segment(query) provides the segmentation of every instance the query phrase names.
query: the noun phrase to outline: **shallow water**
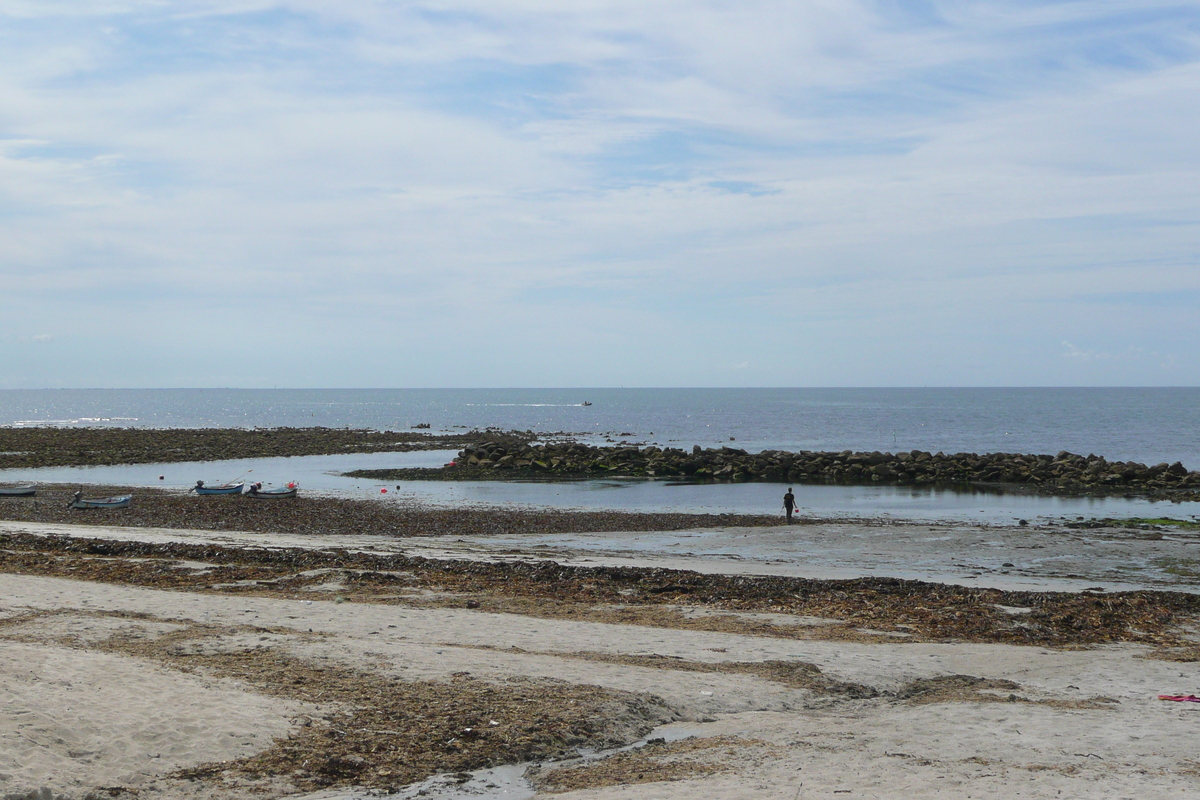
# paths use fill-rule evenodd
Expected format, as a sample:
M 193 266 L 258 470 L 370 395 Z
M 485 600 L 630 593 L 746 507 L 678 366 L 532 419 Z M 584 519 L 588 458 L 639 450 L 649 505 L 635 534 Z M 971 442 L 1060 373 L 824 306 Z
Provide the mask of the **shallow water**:
M 774 527 L 697 529 L 686 531 L 508 535 L 467 538 L 433 537 L 405 540 L 404 553 L 439 558 L 488 559 L 497 561 L 538 559 L 579 566 L 651 566 L 720 574 L 750 574 L 826 579 L 886 577 L 1019 591 L 1077 591 L 1099 587 L 1108 592 L 1159 589 L 1200 592 L 1200 562 L 1195 553 L 1200 533 L 1188 530 L 1071 529 L 1053 525 L 994 527 L 953 524 L 901 525 L 826 523 Z
M 472 771 L 468 780 L 461 780 L 454 775 L 448 774 L 435 775 L 421 782 L 400 788 L 397 792 L 383 795 L 377 790 L 362 788 L 347 788 L 326 790 L 298 795 L 289 795 L 281 800 L 366 800 L 383 796 L 399 800 L 469 800 L 526 800 L 535 796 L 536 792 L 524 775 L 531 764 L 522 763 Z
M 440 466 L 454 457 L 457 451 L 419 451 L 415 452 L 314 456 L 163 464 L 49 468 L 32 470 L 0 470 L 0 484 L 29 482 L 160 487 L 187 490 L 199 479 L 211 484 L 242 478 L 278 487 L 295 480 L 304 492 L 360 499 L 405 500 L 445 506 L 508 505 L 604 510 L 749 514 L 780 514 L 785 485 L 768 483 L 683 485 L 662 481 L 632 480 L 601 480 L 558 482 L 459 482 L 425 481 L 383 482 L 344 477 L 339 473 L 360 469 Z M 963 521 L 1010 524 L 1020 519 L 1035 520 L 1068 517 L 1200 517 L 1200 504 L 1119 498 L 1068 498 L 891 486 L 794 486 L 801 515 L 828 518 L 882 517 L 901 520 Z
M 440 467 L 456 456 L 457 450 L 444 451 L 418 451 L 403 453 L 381 453 L 242 459 L 213 461 L 78 467 L 57 467 L 17 470 L 0 470 L 0 483 L 50 483 L 135 486 L 190 489 L 198 479 L 213 485 L 244 479 L 248 482 L 261 481 L 266 485 L 280 486 L 295 481 L 305 490 L 350 497 L 379 494 L 380 488 L 395 485 L 342 477 L 340 473 L 354 470 L 405 467 Z

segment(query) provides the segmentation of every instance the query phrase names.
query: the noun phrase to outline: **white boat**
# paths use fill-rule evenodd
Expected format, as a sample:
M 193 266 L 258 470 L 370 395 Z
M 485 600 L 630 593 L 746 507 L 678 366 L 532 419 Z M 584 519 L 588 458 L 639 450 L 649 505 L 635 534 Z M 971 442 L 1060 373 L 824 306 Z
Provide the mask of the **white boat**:
M 285 499 L 297 497 L 298 487 L 294 482 L 285 487 L 274 488 L 264 489 L 261 483 L 254 483 L 244 495 L 248 497 L 264 499 Z
M 36 496 L 36 485 L 28 484 L 30 485 L 10 486 L 0 487 L 0 497 Z
M 103 498 L 83 498 L 81 492 L 76 492 L 68 506 L 69 508 L 74 509 L 113 508 L 125 508 L 130 506 L 132 495 L 115 496 Z

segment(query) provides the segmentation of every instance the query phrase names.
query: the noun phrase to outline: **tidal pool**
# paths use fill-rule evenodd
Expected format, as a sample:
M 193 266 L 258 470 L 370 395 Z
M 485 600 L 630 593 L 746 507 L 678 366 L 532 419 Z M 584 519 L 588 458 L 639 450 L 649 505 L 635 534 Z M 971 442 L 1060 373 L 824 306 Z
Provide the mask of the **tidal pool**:
M 786 484 L 764 483 L 693 485 L 664 481 L 607 479 L 554 482 L 516 481 L 412 481 L 386 482 L 344 477 L 341 473 L 351 470 L 441 466 L 456 456 L 456 451 L 420 451 L 416 452 L 313 456 L 158 464 L 70 467 L 0 471 L 0 483 L 43 482 L 161 487 L 187 490 L 199 479 L 211 484 L 240 479 L 278 486 L 296 481 L 303 492 L 353 498 L 398 499 L 446 506 L 507 505 L 586 509 L 745 514 L 782 514 L 782 498 Z M 794 485 L 800 515 L 836 519 L 877 518 L 1011 524 L 1021 519 L 1036 520 L 1084 517 L 1200 518 L 1200 502 L 1177 503 L 1116 497 L 1094 498 L 1046 497 L 1020 494 L 894 486 L 853 486 Z

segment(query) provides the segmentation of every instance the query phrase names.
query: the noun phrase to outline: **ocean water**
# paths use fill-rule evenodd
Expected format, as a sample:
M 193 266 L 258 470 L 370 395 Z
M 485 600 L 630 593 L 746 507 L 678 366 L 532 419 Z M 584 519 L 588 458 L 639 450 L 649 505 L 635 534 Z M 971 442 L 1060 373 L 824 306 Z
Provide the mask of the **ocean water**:
M 575 434 L 593 440 L 618 439 L 685 447 L 727 445 L 748 449 L 968 452 L 1056 453 L 1062 450 L 1146 463 L 1181 461 L 1191 469 L 1200 468 L 1200 387 L 1174 388 L 598 389 L 431 389 L 257 390 L 227 389 L 0 390 L 0 426 L 52 425 L 150 427 L 242 427 L 319 426 L 402 430 L 422 422 L 445 431 L 490 427 Z

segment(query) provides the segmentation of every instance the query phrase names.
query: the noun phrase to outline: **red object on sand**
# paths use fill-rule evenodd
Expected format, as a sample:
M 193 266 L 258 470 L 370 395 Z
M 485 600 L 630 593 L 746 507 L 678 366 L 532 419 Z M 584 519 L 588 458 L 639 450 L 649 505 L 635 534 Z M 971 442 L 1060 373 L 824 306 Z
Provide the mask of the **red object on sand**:
M 388 490 L 385 488 L 381 488 L 380 492 L 384 494 L 386 494 Z
M 1159 695 L 1157 699 L 1180 702 L 1200 702 L 1200 697 L 1188 694 L 1190 695 Z

